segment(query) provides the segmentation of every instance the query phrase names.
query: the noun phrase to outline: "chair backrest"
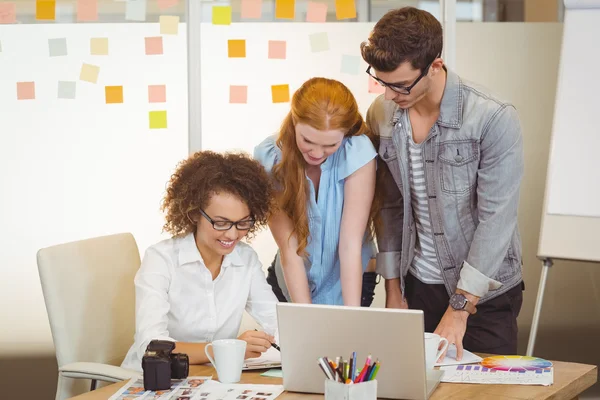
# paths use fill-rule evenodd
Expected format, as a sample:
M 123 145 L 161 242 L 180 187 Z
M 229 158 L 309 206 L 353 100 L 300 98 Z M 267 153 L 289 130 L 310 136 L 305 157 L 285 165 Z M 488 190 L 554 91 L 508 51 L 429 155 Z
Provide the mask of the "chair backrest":
M 135 326 L 135 301 L 134 278 L 140 266 L 140 258 L 136 241 L 130 233 L 122 233 L 58 245 L 38 250 L 37 261 L 41 282 L 59 367 L 74 362 L 96 362 L 114 365 L 120 364 L 134 340 Z

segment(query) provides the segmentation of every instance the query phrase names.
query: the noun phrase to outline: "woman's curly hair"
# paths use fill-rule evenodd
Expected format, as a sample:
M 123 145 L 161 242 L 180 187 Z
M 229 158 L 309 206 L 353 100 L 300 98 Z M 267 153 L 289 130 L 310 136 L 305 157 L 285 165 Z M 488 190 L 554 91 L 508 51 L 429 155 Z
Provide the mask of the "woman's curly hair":
M 274 206 L 272 182 L 270 178 L 260 163 L 254 160 L 244 153 L 228 152 L 223 154 L 210 151 L 198 151 L 187 159 L 179 163 L 175 172 L 171 177 L 160 209 L 166 213 L 166 222 L 162 229 L 174 236 L 182 236 L 196 231 L 196 224 L 192 221 L 197 221 L 200 216 L 199 210 L 207 207 L 210 197 L 216 193 L 228 193 L 238 197 L 249 207 L 250 215 L 255 221 L 254 227 L 248 231 L 248 237 L 252 238 L 254 233 L 266 224 Z

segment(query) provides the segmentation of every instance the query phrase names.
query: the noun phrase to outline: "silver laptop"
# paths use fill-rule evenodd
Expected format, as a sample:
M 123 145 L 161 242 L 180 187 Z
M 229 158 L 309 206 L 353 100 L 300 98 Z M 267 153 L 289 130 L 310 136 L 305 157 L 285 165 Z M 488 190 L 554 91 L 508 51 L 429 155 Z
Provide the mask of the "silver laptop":
M 326 356 L 333 360 L 337 357 L 349 358 L 353 352 L 357 352 L 357 365 L 362 368 L 368 355 L 382 362 L 377 377 L 379 398 L 427 400 L 439 383 L 443 372 L 436 370 L 426 373 L 425 364 L 424 331 L 423 312 L 418 310 L 403 310 L 282 303 L 278 303 L 277 307 L 282 364 L 284 389 L 289 391 L 324 394 L 325 376 L 317 364 L 317 358 Z

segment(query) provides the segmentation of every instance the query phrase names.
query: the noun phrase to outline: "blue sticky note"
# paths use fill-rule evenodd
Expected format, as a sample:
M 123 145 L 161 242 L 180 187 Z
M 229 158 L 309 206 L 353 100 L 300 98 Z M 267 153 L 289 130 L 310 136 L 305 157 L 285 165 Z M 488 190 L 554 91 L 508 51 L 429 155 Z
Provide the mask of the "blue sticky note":
M 344 73 L 354 75 L 359 75 L 360 60 L 360 56 L 347 55 L 342 55 L 341 68 L 341 73 Z
M 261 374 L 261 376 L 279 378 L 283 378 L 283 376 L 282 369 L 271 369 Z

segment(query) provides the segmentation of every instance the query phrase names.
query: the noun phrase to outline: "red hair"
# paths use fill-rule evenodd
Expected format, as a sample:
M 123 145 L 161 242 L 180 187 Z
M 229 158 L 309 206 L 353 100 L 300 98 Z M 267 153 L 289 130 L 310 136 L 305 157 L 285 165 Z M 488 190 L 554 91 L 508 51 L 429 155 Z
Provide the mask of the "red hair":
M 291 109 L 283 122 L 276 142 L 282 153 L 281 161 L 273 167 L 273 173 L 279 187 L 277 202 L 280 209 L 291 219 L 298 242 L 297 255 L 305 256 L 310 235 L 308 221 L 307 204 L 309 192 L 305 171 L 306 163 L 296 144 L 295 124 L 300 123 L 308 125 L 318 130 L 340 130 L 346 132 L 344 137 L 366 135 L 374 142 L 374 138 L 367 127 L 362 116 L 359 111 L 355 98 L 347 87 L 339 81 L 323 78 L 312 78 L 304 83 L 294 94 L 291 103 Z M 373 208 L 369 220 L 369 227 L 372 227 L 374 210 Z

